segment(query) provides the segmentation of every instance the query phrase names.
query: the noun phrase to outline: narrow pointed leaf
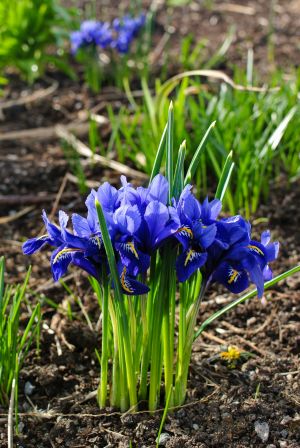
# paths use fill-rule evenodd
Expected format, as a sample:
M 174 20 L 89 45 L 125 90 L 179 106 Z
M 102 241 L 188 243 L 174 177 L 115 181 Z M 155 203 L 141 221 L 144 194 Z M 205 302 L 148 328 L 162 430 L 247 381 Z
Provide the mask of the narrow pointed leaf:
M 102 207 L 98 200 L 96 198 L 95 204 L 99 221 L 103 242 L 107 257 L 109 265 L 112 278 L 115 288 L 115 294 L 120 301 L 122 299 L 122 295 L 120 282 L 116 262 L 114 252 L 109 234 L 106 223 L 105 217 L 103 212 Z
M 179 149 L 177 162 L 175 170 L 174 178 L 173 193 L 173 197 L 177 198 L 179 196 L 183 189 L 184 185 L 184 165 L 186 150 L 186 141 L 184 140 Z
M 169 183 L 169 204 L 171 204 L 172 193 L 173 189 L 173 137 L 174 119 L 174 115 L 173 104 L 171 100 L 168 115 L 167 133 L 166 158 L 166 176 Z
M 149 184 L 151 183 L 153 179 L 160 171 L 161 166 L 165 150 L 165 143 L 168 125 L 166 124 L 158 147 L 156 155 L 151 174 Z
M 226 192 L 230 179 L 235 163 L 232 160 L 232 150 L 228 155 L 221 174 L 217 188 L 215 196 L 216 198 L 221 200 L 222 201 Z
M 211 123 L 211 124 L 204 135 L 199 145 L 196 150 L 189 167 L 185 178 L 184 183 L 186 185 L 190 183 L 191 183 L 193 177 L 199 164 L 201 155 L 203 151 L 204 150 L 209 136 L 211 131 L 214 127 L 216 123 L 216 121 L 215 121 Z

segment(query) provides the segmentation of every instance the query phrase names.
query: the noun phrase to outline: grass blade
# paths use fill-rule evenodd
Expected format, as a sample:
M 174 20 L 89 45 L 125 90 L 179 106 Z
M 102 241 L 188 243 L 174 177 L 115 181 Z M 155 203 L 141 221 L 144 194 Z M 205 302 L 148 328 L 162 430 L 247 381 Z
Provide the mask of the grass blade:
M 174 178 L 173 193 L 173 197 L 177 198 L 179 196 L 183 189 L 184 185 L 184 164 L 186 152 L 186 141 L 184 140 L 179 149 L 177 162 L 175 170 Z
M 200 327 L 194 335 L 194 341 L 198 338 L 208 325 L 209 325 L 214 321 L 238 305 L 253 297 L 257 295 L 257 289 L 255 289 L 240 298 L 236 299 L 235 301 L 230 303 L 212 315 L 202 323 Z M 265 283 L 264 287 L 265 291 L 280 281 L 291 276 L 296 273 L 300 271 L 300 265 L 299 265 L 277 276 L 271 280 Z
M 204 149 L 205 149 L 206 143 L 212 129 L 215 127 L 216 121 L 213 121 L 207 130 L 202 139 L 197 149 L 196 150 L 189 167 L 185 178 L 184 183 L 185 185 L 190 184 L 192 180 L 200 161 L 200 157 Z
M 104 246 L 108 261 L 113 282 L 114 282 L 115 293 L 118 300 L 122 300 L 122 295 L 120 281 L 117 268 L 113 247 L 111 241 L 107 227 L 105 218 L 102 207 L 99 201 L 96 198 L 95 204 L 99 221 Z
M 173 102 L 171 101 L 169 108 L 168 117 L 167 130 L 167 134 L 166 157 L 166 177 L 169 183 L 169 204 L 171 204 L 172 195 L 173 187 L 173 137 L 174 119 L 174 115 Z
M 222 201 L 226 192 L 230 179 L 235 163 L 232 160 L 232 150 L 228 155 L 221 174 L 217 188 L 216 192 L 215 197 L 216 198 Z
M 168 124 L 166 124 L 158 147 L 156 155 L 151 174 L 149 183 L 151 183 L 153 179 L 160 171 L 161 166 L 165 150 L 165 141 L 167 132 Z

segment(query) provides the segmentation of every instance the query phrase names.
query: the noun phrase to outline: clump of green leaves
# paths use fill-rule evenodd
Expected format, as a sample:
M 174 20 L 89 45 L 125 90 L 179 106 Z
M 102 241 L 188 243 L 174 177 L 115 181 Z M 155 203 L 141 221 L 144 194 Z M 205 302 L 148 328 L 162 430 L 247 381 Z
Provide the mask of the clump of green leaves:
M 64 40 L 68 37 L 69 31 L 72 27 L 73 18 L 70 10 L 64 8 L 58 4 L 57 0 L 1 0 L 0 5 L 0 77 L 3 76 L 6 68 L 11 67 L 18 70 L 28 82 L 32 82 L 43 73 L 47 64 L 51 63 L 64 70 L 70 73 L 70 69 L 63 59 L 64 53 L 63 46 Z M 50 46 L 54 46 L 59 49 L 58 54 L 54 54 L 48 51 Z
M 21 328 L 20 316 L 21 308 L 25 300 L 25 295 L 30 274 L 30 268 L 23 283 L 16 286 L 10 285 L 5 286 L 4 281 L 4 276 L 5 264 L 3 256 L 0 260 L 0 404 L 4 405 L 8 405 L 10 395 L 13 381 L 15 379 L 17 384 L 18 376 L 26 355 L 34 338 L 37 337 L 37 344 L 39 340 L 40 307 L 39 303 L 35 308 L 30 310 L 31 314 L 30 318 L 25 328 Z M 15 392 L 17 397 L 17 386 Z
M 118 113 L 108 110 L 113 127 L 108 149 L 116 149 L 120 161 L 124 163 L 129 159 L 142 170 L 150 174 L 155 158 L 157 145 L 164 128 L 167 115 L 170 95 L 174 96 L 174 116 L 175 130 L 174 141 L 175 147 L 179 148 L 182 139 L 186 139 L 187 147 L 186 161 L 190 162 L 194 155 L 191 148 L 195 148 L 210 124 L 216 122 L 201 158 L 200 166 L 195 176 L 195 184 L 206 193 L 212 178 L 218 179 L 228 154 L 233 151 L 236 170 L 225 200 L 225 204 L 232 214 L 242 209 L 248 219 L 257 209 L 260 198 L 267 199 L 271 181 L 284 171 L 292 181 L 300 176 L 299 159 L 298 129 L 300 120 L 299 107 L 297 98 L 300 76 L 296 72 L 294 81 L 287 84 L 277 72 L 273 82 L 279 88 L 261 89 L 261 91 L 236 89 L 221 80 L 219 88 L 207 88 L 207 76 L 200 76 L 201 70 L 181 74 L 161 84 L 158 80 L 153 93 L 146 82 L 142 82 L 144 94 L 143 101 L 135 105 L 134 113 L 124 107 Z M 237 73 L 235 82 L 246 85 L 247 81 L 242 75 Z

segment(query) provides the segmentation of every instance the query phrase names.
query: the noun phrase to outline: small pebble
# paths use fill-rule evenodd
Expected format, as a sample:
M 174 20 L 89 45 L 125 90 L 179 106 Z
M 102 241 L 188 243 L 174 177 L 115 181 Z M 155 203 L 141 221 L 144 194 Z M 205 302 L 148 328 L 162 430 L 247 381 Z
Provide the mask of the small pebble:
M 293 420 L 289 415 L 285 415 L 287 416 L 284 416 L 280 423 L 281 425 L 285 425 L 292 421 Z
M 288 435 L 288 431 L 285 429 L 281 431 L 280 434 L 282 437 L 286 439 Z
M 246 322 L 247 327 L 248 327 L 254 324 L 256 321 L 257 320 L 256 317 L 252 316 L 254 317 L 249 318 Z
M 158 438 L 160 439 L 156 438 L 156 443 L 158 443 L 160 445 L 164 446 L 170 438 L 170 435 L 167 433 L 161 433 L 160 437 Z
M 35 386 L 33 385 L 28 381 L 25 383 L 24 390 L 25 395 L 26 395 L 30 396 L 35 388 Z
M 192 425 L 194 430 L 199 430 L 199 425 L 195 423 Z
M 280 448 L 287 448 L 288 446 L 287 442 L 285 441 L 278 441 Z
M 257 420 L 254 425 L 256 433 L 262 441 L 262 442 L 266 442 L 268 440 L 269 436 L 269 426 L 267 422 L 262 422 Z
M 21 420 L 18 424 L 18 432 L 21 433 L 23 432 L 25 425 Z

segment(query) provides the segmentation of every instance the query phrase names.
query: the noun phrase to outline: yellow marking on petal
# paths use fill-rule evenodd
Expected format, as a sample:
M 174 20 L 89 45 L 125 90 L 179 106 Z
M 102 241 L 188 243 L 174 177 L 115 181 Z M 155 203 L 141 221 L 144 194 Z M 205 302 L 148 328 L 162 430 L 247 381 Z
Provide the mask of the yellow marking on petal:
M 264 254 L 262 250 L 256 246 L 254 245 L 248 245 L 248 247 L 249 249 L 254 251 L 263 256 L 264 256 Z
M 191 249 L 190 249 L 187 254 L 184 264 L 184 266 L 188 266 L 187 265 L 192 258 L 193 260 L 193 257 L 195 253 L 195 251 Z
M 139 258 L 139 256 L 136 250 L 133 242 L 130 242 L 126 243 L 129 248 L 129 249 L 134 255 L 138 260 Z
M 80 249 L 68 248 L 64 248 L 66 249 L 62 249 L 60 252 L 59 251 L 56 255 L 53 261 L 53 264 L 57 262 L 61 256 L 62 256 L 67 253 L 74 252 L 82 252 L 82 250 Z
M 178 229 L 177 233 L 183 233 L 185 232 L 190 235 L 191 238 L 193 238 L 193 234 L 192 230 L 188 227 L 184 226 L 182 227 L 179 229 Z
M 228 284 L 230 284 L 236 281 L 237 278 L 239 274 L 239 272 L 235 270 L 231 270 L 230 273 L 230 277 L 228 281 Z
M 102 242 L 100 238 L 98 237 L 100 236 L 95 235 L 91 237 L 91 241 L 96 244 L 99 249 L 101 249 L 102 245 Z
M 120 278 L 122 287 L 126 292 L 131 293 L 133 292 L 133 289 L 130 289 L 130 288 L 127 281 L 126 280 L 126 274 L 127 270 L 126 267 L 124 267 Z

